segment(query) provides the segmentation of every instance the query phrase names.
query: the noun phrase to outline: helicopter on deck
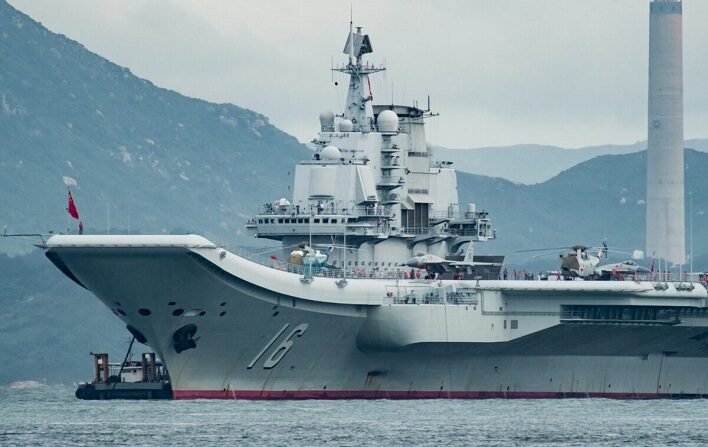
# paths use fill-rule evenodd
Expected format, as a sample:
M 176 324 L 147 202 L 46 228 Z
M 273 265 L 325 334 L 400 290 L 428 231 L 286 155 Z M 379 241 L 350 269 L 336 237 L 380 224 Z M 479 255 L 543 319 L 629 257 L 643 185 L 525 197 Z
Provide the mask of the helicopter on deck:
M 603 241 L 602 245 L 595 256 L 587 251 L 593 248 L 582 245 L 577 245 L 570 247 L 569 251 L 559 255 L 561 261 L 559 270 L 561 275 L 567 278 L 598 279 L 602 277 L 603 273 L 599 265 L 602 259 L 606 259 L 608 251 L 607 241 Z M 527 250 L 522 250 L 518 252 L 559 250 L 565 247 L 553 248 Z
M 560 255 L 561 262 L 560 269 L 561 273 L 565 276 L 588 278 L 599 278 L 602 274 L 602 270 L 597 267 L 602 259 L 607 257 L 608 250 L 606 241 L 603 241 L 603 245 L 595 256 L 588 253 L 589 248 L 582 245 L 577 245 L 572 247 L 570 252 Z

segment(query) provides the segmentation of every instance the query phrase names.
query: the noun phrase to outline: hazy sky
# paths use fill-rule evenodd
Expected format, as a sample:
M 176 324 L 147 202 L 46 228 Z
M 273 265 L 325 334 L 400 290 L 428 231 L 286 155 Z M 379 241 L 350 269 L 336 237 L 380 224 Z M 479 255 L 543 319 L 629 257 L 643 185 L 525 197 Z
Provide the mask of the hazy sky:
M 629 143 L 646 139 L 646 109 L 649 0 L 593 0 L 353 1 L 354 21 L 370 34 L 375 53 L 368 60 L 387 63 L 388 71 L 373 78 L 375 101 L 411 103 L 431 95 L 433 109 L 440 114 L 427 129 L 430 142 L 450 147 L 470 147 L 531 143 L 577 147 L 607 143 Z M 348 30 L 350 1 L 123 0 L 117 1 L 75 0 L 8 0 L 15 6 L 52 30 L 76 40 L 101 55 L 160 86 L 214 102 L 228 102 L 266 114 L 271 122 L 305 142 L 313 139 L 318 129 L 318 113 L 327 108 L 341 113 L 346 89 L 339 75 L 339 88 L 333 85 L 329 64 L 345 61 L 342 51 Z M 708 138 L 708 0 L 684 1 L 685 138 Z

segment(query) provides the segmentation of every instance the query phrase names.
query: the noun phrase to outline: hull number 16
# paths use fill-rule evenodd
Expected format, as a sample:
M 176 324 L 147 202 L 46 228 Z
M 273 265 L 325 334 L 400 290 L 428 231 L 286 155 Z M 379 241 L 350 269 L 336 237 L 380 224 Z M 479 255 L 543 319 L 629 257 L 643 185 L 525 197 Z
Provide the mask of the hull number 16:
M 300 337 L 305 333 L 309 326 L 307 323 L 302 323 L 295 327 L 283 341 L 276 347 L 268 358 L 264 361 L 263 368 L 266 369 L 270 369 L 276 366 L 290 350 L 293 346 L 295 337 Z M 288 328 L 291 323 L 286 323 L 261 350 L 248 365 L 246 369 L 251 369 L 258 361 Z

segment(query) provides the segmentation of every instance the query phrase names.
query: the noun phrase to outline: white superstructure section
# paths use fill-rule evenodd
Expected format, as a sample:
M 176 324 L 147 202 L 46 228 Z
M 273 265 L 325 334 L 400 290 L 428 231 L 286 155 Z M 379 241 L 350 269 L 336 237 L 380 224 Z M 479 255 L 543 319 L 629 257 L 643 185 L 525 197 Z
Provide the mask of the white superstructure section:
M 331 268 L 345 270 L 354 269 L 367 275 L 386 276 L 402 273 L 412 256 L 430 254 L 441 258 L 462 274 L 496 279 L 502 258 L 475 260 L 472 243 L 495 238 L 487 213 L 468 203 L 460 214 L 455 173 L 449 162 L 434 162 L 432 149 L 426 141 L 425 121 L 435 116 L 429 111 L 413 106 L 373 104 L 370 75 L 385 69 L 363 62 L 363 56 L 372 52 L 371 40 L 358 29 L 349 33 L 344 49 L 349 61 L 333 70 L 350 75 L 346 106 L 340 115 L 327 110 L 320 114 L 320 132 L 313 142 L 315 149 L 312 158 L 296 166 L 292 199 L 283 198 L 264 205 L 262 211 L 246 226 L 257 237 L 282 241 L 283 249 L 279 259 L 285 259 L 302 244 L 332 248 L 326 264 Z
M 653 0 L 650 5 L 649 81 L 648 96 L 648 135 L 646 243 L 647 251 L 676 265 L 685 264 L 684 183 L 682 50 L 682 2 L 678 0 Z

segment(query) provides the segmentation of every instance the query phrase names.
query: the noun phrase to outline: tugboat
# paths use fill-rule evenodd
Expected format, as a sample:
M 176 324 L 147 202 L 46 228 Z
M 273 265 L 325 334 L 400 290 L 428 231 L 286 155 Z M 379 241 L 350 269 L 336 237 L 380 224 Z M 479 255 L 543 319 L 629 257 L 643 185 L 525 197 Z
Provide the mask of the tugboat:
M 129 354 L 122 363 L 109 363 L 109 357 L 107 353 L 92 353 L 94 360 L 94 378 L 92 383 L 80 383 L 75 393 L 77 399 L 90 400 L 129 399 L 172 399 L 172 391 L 167 371 L 162 362 L 156 359 L 156 354 L 152 352 L 142 354 L 141 361 L 133 361 Z

